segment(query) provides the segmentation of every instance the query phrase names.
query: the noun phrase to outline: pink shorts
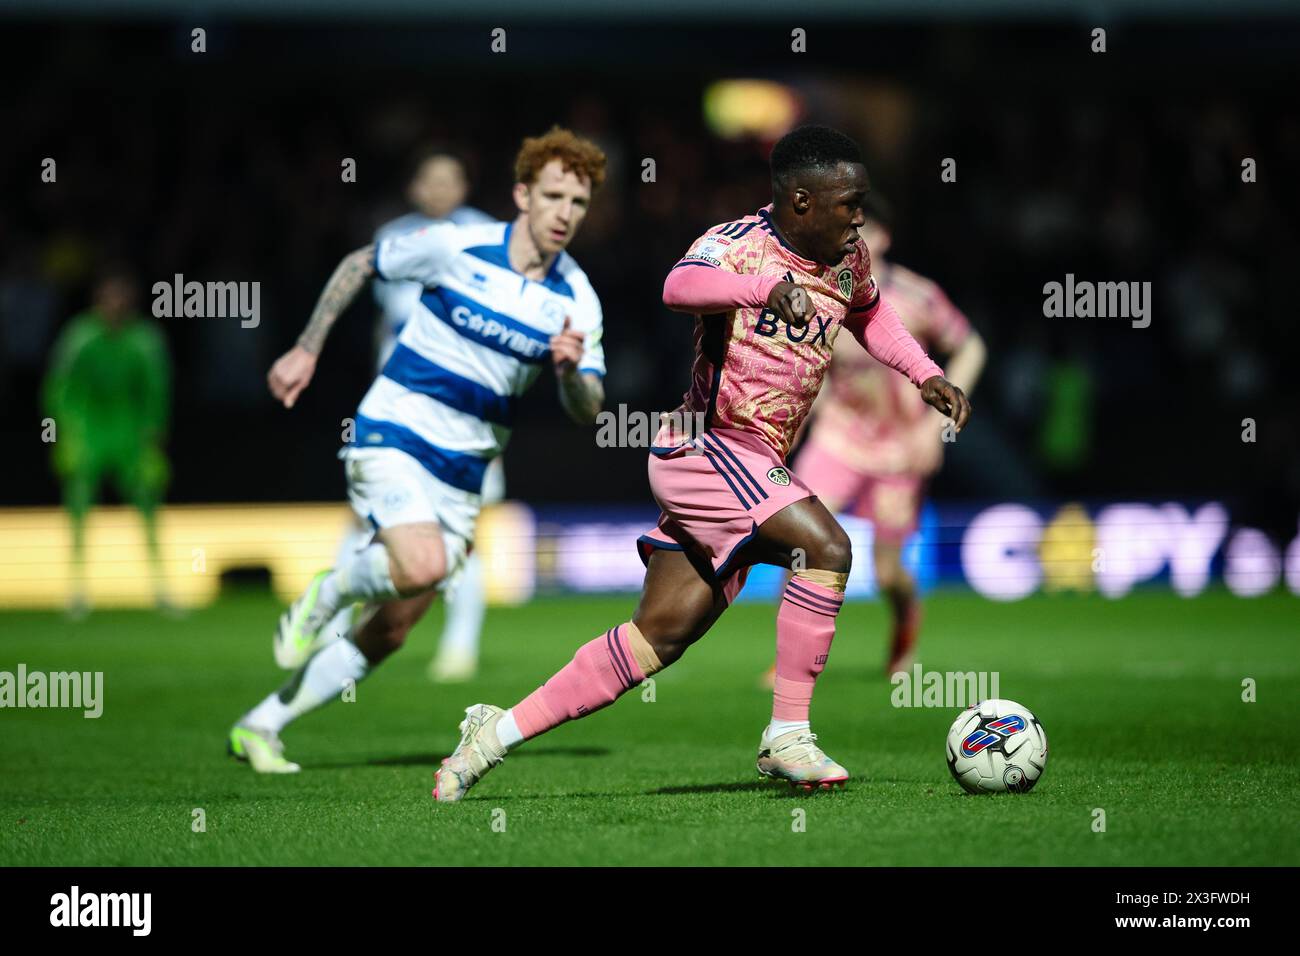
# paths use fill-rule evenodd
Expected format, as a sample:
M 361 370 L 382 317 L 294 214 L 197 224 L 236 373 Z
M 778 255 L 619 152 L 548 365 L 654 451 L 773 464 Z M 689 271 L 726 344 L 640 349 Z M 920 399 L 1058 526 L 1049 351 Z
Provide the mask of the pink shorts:
M 654 549 L 691 550 L 708 560 L 716 576 L 723 581 L 727 600 L 733 599 L 743 585 L 747 569 L 732 566 L 738 551 L 756 535 L 759 526 L 778 511 L 813 494 L 812 490 L 787 469 L 776 453 L 754 434 L 734 429 L 709 429 L 688 445 L 667 454 L 651 453 L 648 466 L 651 491 L 663 511 L 655 528 L 638 538 L 638 549 L 645 563 Z
M 844 463 L 823 445 L 810 443 L 802 449 L 798 459 L 799 468 L 811 488 L 829 509 L 870 520 L 876 536 L 882 542 L 900 545 L 916 530 L 925 481 L 922 476 L 913 474 L 875 475 L 862 472 Z

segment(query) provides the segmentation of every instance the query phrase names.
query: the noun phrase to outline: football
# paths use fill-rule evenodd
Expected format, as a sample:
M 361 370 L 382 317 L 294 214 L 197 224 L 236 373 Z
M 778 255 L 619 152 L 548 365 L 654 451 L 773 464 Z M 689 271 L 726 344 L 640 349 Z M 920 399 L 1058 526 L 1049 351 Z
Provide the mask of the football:
M 1002 699 L 992 699 L 979 702 L 959 714 L 948 732 L 946 746 L 948 766 L 955 780 L 969 793 L 1026 793 L 1034 787 L 1045 768 L 1048 752 L 1047 738 L 1041 723 L 1028 709 L 1013 701 Z

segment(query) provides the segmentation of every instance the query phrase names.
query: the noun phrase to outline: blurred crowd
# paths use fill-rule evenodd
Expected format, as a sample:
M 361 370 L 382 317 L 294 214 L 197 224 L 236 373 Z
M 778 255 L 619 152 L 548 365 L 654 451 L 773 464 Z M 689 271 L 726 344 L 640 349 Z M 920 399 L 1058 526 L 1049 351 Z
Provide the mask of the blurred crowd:
M 472 176 L 471 204 L 497 217 L 512 216 L 510 165 L 520 137 L 560 122 L 598 140 L 610 156 L 610 177 L 571 251 L 590 276 L 605 308 L 609 402 L 646 410 L 672 408 L 686 386 L 691 324 L 660 305 L 662 278 L 696 234 L 767 202 L 766 143 L 757 137 L 724 140 L 710 131 L 701 108 L 709 64 L 644 81 L 636 70 L 607 67 L 600 78 L 557 72 L 522 86 L 519 73 L 465 79 L 431 67 L 400 85 L 381 67 L 340 88 L 337 65 L 300 63 L 257 71 L 183 68 L 154 83 L 147 61 L 118 63 L 97 47 L 58 52 L 38 89 L 0 105 L 8 147 L 0 158 L 0 391 L 9 446 L 24 449 L 8 470 L 3 504 L 54 501 L 47 457 L 32 443 L 39 382 L 60 325 L 85 306 L 95 272 L 109 261 L 132 265 L 148 313 L 153 282 L 186 279 L 261 282 L 261 321 L 255 329 L 221 319 L 162 320 L 176 370 L 171 448 L 175 469 L 172 497 L 181 500 L 329 498 L 342 490 L 330 453 L 373 372 L 373 311 L 367 296 L 335 329 L 317 381 L 292 422 L 274 411 L 264 389 L 265 370 L 295 338 L 337 260 L 402 211 L 412 156 L 432 145 L 461 154 Z M 1297 413 L 1284 381 L 1297 341 L 1291 296 L 1300 237 L 1296 222 L 1300 127 L 1292 96 L 1278 90 L 1184 89 L 1175 82 L 1135 93 L 1085 82 L 938 88 L 845 68 L 781 76 L 797 96 L 804 119 L 838 124 L 863 142 L 871 177 L 896 210 L 893 258 L 939 282 L 989 342 L 989 365 L 974 399 L 977 416 L 952 453 L 935 491 L 953 497 L 1234 497 L 1261 511 L 1256 523 L 1294 526 L 1300 483 Z M 522 454 L 558 443 L 576 463 L 563 477 L 510 468 L 512 493 L 554 500 L 591 501 L 594 490 L 573 480 L 596 450 L 589 437 L 568 432 L 544 383 L 519 422 Z M 1095 281 L 1151 281 L 1153 322 L 1140 330 L 1123 320 L 1045 318 L 1043 285 L 1070 274 Z M 633 453 L 615 467 L 600 496 L 619 501 L 644 498 L 644 463 Z M 955 159 L 955 183 L 940 178 L 944 158 Z M 54 183 L 40 180 L 46 157 L 56 160 Z M 343 182 L 342 163 L 356 160 L 356 182 Z M 1242 441 L 1244 419 L 1255 420 L 1255 443 Z M 1255 159 L 1254 182 L 1242 182 L 1245 159 Z M 654 181 L 644 181 L 644 158 L 654 158 Z

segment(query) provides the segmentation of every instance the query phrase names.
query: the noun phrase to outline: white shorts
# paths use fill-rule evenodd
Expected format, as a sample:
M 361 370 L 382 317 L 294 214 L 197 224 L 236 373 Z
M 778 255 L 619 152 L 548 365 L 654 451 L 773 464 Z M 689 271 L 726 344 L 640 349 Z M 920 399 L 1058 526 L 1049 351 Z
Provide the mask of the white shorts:
M 447 555 L 448 570 L 444 585 L 454 579 L 463 565 L 473 540 L 476 521 L 481 507 L 482 496 L 459 489 L 441 481 L 405 452 L 392 448 L 375 447 L 371 448 L 346 448 L 340 455 L 344 461 L 350 503 L 358 517 L 376 531 L 393 526 L 416 523 L 435 523 L 440 526 Z

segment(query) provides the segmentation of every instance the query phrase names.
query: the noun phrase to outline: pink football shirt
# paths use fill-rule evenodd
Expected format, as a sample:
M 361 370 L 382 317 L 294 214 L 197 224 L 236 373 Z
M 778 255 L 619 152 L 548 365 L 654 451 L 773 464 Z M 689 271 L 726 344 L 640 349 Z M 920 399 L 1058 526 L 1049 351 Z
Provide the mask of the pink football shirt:
M 808 290 L 815 315 L 804 328 L 790 327 L 773 312 L 763 307 L 741 307 L 696 318 L 692 381 L 681 406 L 664 420 L 654 442 L 656 452 L 666 453 L 695 437 L 690 426 L 701 413 L 706 427 L 730 428 L 755 433 L 783 460 L 822 383 L 841 328 L 851 316 L 864 317 L 872 313 L 879 300 L 868 251 L 862 243 L 835 267 L 804 259 L 787 246 L 770 220 L 771 205 L 752 215 L 714 227 L 693 243 L 675 269 L 712 269 L 793 282 Z M 854 341 L 848 347 L 867 353 Z

